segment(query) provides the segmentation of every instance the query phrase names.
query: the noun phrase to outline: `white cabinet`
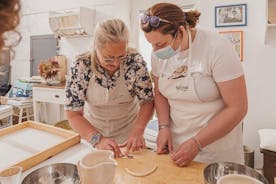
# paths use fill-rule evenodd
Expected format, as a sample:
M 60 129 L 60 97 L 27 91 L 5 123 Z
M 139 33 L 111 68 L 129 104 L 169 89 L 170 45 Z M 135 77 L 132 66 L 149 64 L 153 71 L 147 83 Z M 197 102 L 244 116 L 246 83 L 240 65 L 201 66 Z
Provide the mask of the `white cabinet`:
M 267 16 L 266 25 L 265 43 L 265 44 L 269 44 L 272 43 L 276 44 L 276 0 L 266 0 L 266 11 L 267 13 L 266 18 Z
M 53 88 L 39 87 L 34 87 L 33 90 L 33 99 L 36 101 L 52 103 L 59 104 L 64 104 L 65 100 L 65 93 L 64 89 Z
M 33 100 L 34 116 L 34 120 L 37 121 L 41 121 L 39 117 L 45 114 L 46 118 L 54 116 L 58 116 L 57 121 L 62 120 L 64 115 L 63 111 L 63 106 L 65 103 L 65 91 L 64 86 L 53 87 L 49 86 L 37 85 L 39 86 L 33 86 Z M 53 112 L 55 113 L 55 114 L 48 112 L 50 111 L 45 110 L 46 108 L 47 107 L 43 104 L 45 103 L 58 104 L 58 110 Z

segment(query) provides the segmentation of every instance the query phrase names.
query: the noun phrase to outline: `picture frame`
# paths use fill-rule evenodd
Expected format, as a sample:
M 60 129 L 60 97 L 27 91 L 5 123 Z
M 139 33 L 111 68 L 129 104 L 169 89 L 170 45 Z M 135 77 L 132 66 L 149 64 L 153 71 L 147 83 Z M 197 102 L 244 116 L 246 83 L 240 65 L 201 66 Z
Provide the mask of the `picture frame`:
M 232 30 L 228 31 L 220 31 L 219 34 L 220 34 L 227 39 L 233 44 L 236 51 L 240 59 L 240 61 L 243 61 L 244 57 L 243 59 L 243 31 L 241 30 Z
M 236 4 L 234 5 L 220 6 L 216 6 L 215 9 L 215 27 L 223 27 L 242 26 L 247 26 L 247 4 Z

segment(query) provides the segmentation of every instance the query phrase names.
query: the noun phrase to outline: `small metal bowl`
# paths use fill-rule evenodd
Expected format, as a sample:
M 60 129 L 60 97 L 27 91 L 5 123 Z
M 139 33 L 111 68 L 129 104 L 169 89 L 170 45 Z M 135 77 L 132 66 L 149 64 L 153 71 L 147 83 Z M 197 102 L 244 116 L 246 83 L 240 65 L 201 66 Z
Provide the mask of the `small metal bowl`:
M 58 164 L 49 165 L 38 169 L 32 172 L 25 177 L 21 184 L 78 184 L 81 182 L 80 181 L 76 165 L 67 163 L 56 163 Z
M 223 176 L 230 174 L 237 174 L 246 175 L 254 178 L 264 183 L 265 184 L 269 184 L 269 183 L 265 177 L 261 174 L 255 170 L 247 166 L 229 162 L 223 162 L 219 163 L 214 163 L 210 164 L 206 167 L 205 168 L 203 172 L 204 178 L 206 184 L 216 184 L 218 179 Z

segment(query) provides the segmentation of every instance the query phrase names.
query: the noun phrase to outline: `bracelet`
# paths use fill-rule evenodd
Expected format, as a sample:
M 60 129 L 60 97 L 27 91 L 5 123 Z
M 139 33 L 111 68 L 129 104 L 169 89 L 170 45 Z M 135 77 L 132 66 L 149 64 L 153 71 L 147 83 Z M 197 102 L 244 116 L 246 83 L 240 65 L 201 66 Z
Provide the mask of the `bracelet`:
M 167 124 L 159 124 L 159 130 L 166 128 L 169 128 L 169 125 Z
M 93 134 L 89 141 L 89 142 L 95 149 L 96 144 L 98 144 L 100 142 L 101 138 L 101 134 L 97 132 L 94 134 Z
M 200 152 L 201 151 L 202 151 L 203 148 L 200 142 L 196 136 L 193 137 L 193 138 L 195 141 Z

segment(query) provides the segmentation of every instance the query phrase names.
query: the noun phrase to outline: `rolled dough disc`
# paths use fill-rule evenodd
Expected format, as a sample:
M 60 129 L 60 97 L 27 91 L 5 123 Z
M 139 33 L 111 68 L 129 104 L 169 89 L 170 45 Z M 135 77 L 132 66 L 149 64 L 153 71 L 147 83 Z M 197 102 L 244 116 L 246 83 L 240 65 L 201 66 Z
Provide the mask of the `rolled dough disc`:
M 141 177 L 146 176 L 152 173 L 157 169 L 157 165 L 156 164 L 152 162 L 147 160 L 143 160 L 143 158 L 136 158 L 130 159 L 128 161 L 127 167 L 124 168 L 127 173 L 131 175 Z

